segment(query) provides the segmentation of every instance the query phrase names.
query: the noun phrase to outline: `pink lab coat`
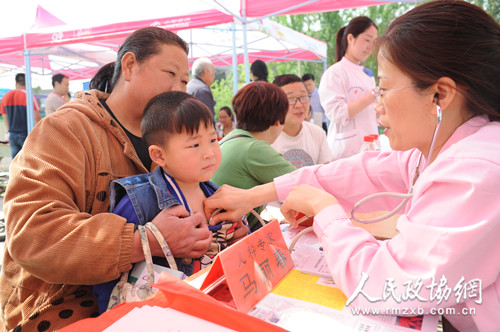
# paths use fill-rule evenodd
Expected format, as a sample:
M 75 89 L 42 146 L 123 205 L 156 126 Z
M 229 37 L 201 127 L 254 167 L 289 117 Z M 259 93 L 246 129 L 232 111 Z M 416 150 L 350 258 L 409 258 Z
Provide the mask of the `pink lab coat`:
M 418 150 L 388 152 L 384 153 L 368 152 L 325 165 L 306 167 L 274 180 L 280 201 L 284 200 L 294 186 L 303 183 L 322 188 L 336 197 L 341 205 L 336 205 L 325 208 L 315 217 L 314 230 L 323 245 L 329 268 L 334 280 L 349 298 L 360 282 L 362 271 L 369 276 L 361 291 L 373 298 L 382 298 L 388 278 L 393 278 L 396 286 L 394 293 L 399 298 L 408 289 L 418 290 L 415 281 L 421 276 L 422 286 L 412 300 L 397 302 L 391 295 L 384 301 L 371 302 L 359 292 L 351 306 L 363 308 L 423 308 L 427 314 L 435 308 L 454 307 L 457 314 L 444 315 L 459 331 L 497 331 L 500 326 L 500 122 L 491 122 L 485 117 L 474 117 L 459 127 L 449 139 L 434 162 L 423 170 L 413 189 L 414 194 L 397 223 L 398 235 L 387 241 L 378 241 L 364 230 L 353 226 L 346 214 L 358 200 L 372 193 L 387 191 L 407 193 L 419 154 Z M 447 278 L 443 288 L 451 288 L 448 300 L 436 295 L 437 287 L 431 287 L 432 276 L 438 285 L 442 277 Z M 462 276 L 464 284 L 472 285 L 481 282 L 481 291 L 460 293 L 460 286 L 454 291 Z M 398 204 L 378 201 L 378 206 L 367 205 L 363 212 L 392 209 Z M 461 315 L 463 308 L 475 308 L 476 315 Z M 410 287 L 405 287 L 404 282 L 413 282 Z M 431 288 L 435 297 L 431 302 Z M 442 302 L 437 304 L 440 297 Z

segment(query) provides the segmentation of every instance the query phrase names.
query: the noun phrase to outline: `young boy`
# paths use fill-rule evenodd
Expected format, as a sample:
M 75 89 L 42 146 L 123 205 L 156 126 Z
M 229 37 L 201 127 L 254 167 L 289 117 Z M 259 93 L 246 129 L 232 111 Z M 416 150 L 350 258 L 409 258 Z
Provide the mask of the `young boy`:
M 182 92 L 166 92 L 155 97 L 146 105 L 141 124 L 141 131 L 152 161 L 159 166 L 153 173 L 137 175 L 116 180 L 111 183 L 110 198 L 110 211 L 126 218 L 128 222 L 143 225 L 153 219 L 161 210 L 174 205 L 182 204 L 190 214 L 197 212 L 203 213 L 203 200 L 213 194 L 219 188 L 209 180 L 221 164 L 221 154 L 211 112 L 207 107 L 194 97 Z M 213 240 L 207 253 L 198 259 L 175 258 L 177 269 L 188 275 L 209 265 L 220 251 L 226 248 L 233 236 L 238 223 L 224 222 L 208 228 L 213 232 Z M 98 301 L 100 313 L 106 310 L 111 292 L 119 279 L 94 286 L 94 295 Z M 153 257 L 153 263 L 172 268 L 164 257 Z

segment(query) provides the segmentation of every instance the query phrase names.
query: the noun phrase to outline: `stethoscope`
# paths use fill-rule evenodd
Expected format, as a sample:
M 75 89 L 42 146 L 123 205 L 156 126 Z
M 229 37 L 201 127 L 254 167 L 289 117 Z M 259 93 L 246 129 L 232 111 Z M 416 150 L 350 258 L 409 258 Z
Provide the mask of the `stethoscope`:
M 368 196 L 362 199 L 355 204 L 351 212 L 351 219 L 364 224 L 370 224 L 385 220 L 396 214 L 413 196 L 413 187 L 421 172 L 425 169 L 426 163 L 422 165 L 423 154 L 420 152 L 413 174 L 408 193 L 406 194 L 391 192 L 376 193 Z M 378 217 L 366 219 L 359 219 L 355 217 L 356 210 L 362 205 L 369 201 L 381 197 L 391 197 L 404 198 L 397 207 L 390 211 Z M 442 110 L 436 101 L 437 113 L 437 120 L 435 129 L 429 150 L 428 158 L 430 159 L 434 150 L 435 143 L 442 119 Z

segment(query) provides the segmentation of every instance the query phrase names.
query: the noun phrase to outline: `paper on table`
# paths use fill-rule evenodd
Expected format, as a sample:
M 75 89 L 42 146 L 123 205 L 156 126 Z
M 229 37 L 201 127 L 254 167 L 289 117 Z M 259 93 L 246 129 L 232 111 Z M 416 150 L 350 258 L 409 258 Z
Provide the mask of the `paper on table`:
M 331 285 L 327 286 L 324 282 L 319 282 L 320 277 L 306 274 L 294 269 L 284 278 L 272 292 L 275 294 L 313 303 L 340 310 L 344 307 L 347 300 L 347 298 L 341 290 Z
M 140 308 L 135 308 L 116 322 L 107 328 L 104 332 L 119 332 L 126 331 L 130 332 L 149 331 L 177 331 L 182 332 L 186 331 L 221 332 L 228 332 L 233 330 L 205 320 L 184 313 L 171 308 L 164 308 L 158 307 L 144 306 Z
M 370 316 L 356 315 L 352 314 L 351 309 L 344 307 L 341 311 L 310 302 L 295 299 L 271 293 L 266 296 L 249 314 L 253 316 L 269 322 L 294 332 L 327 331 L 341 331 L 345 332 L 352 331 L 393 332 L 414 332 L 417 330 L 401 326 L 399 321 L 400 317 L 396 316 Z M 437 330 L 438 320 L 438 315 L 434 316 L 424 316 L 420 332 L 433 332 Z
M 331 279 L 331 274 L 328 268 L 326 260 L 320 243 L 316 235 L 312 232 L 303 234 L 295 245 L 293 252 L 291 254 L 296 269 L 304 273 Z M 286 244 L 289 246 L 298 233 L 305 228 L 300 226 L 295 228 L 288 225 L 281 225 L 281 227 Z

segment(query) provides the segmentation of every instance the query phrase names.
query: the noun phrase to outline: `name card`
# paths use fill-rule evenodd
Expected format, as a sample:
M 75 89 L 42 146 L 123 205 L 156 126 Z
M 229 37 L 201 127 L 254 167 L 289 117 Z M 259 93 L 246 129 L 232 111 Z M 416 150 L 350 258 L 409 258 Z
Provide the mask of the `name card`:
M 277 220 L 275 220 L 219 253 L 200 289 L 208 293 L 223 281 L 225 281 L 236 307 L 239 311 L 247 313 L 252 308 L 280 282 L 294 266 L 290 253 L 285 242 Z

